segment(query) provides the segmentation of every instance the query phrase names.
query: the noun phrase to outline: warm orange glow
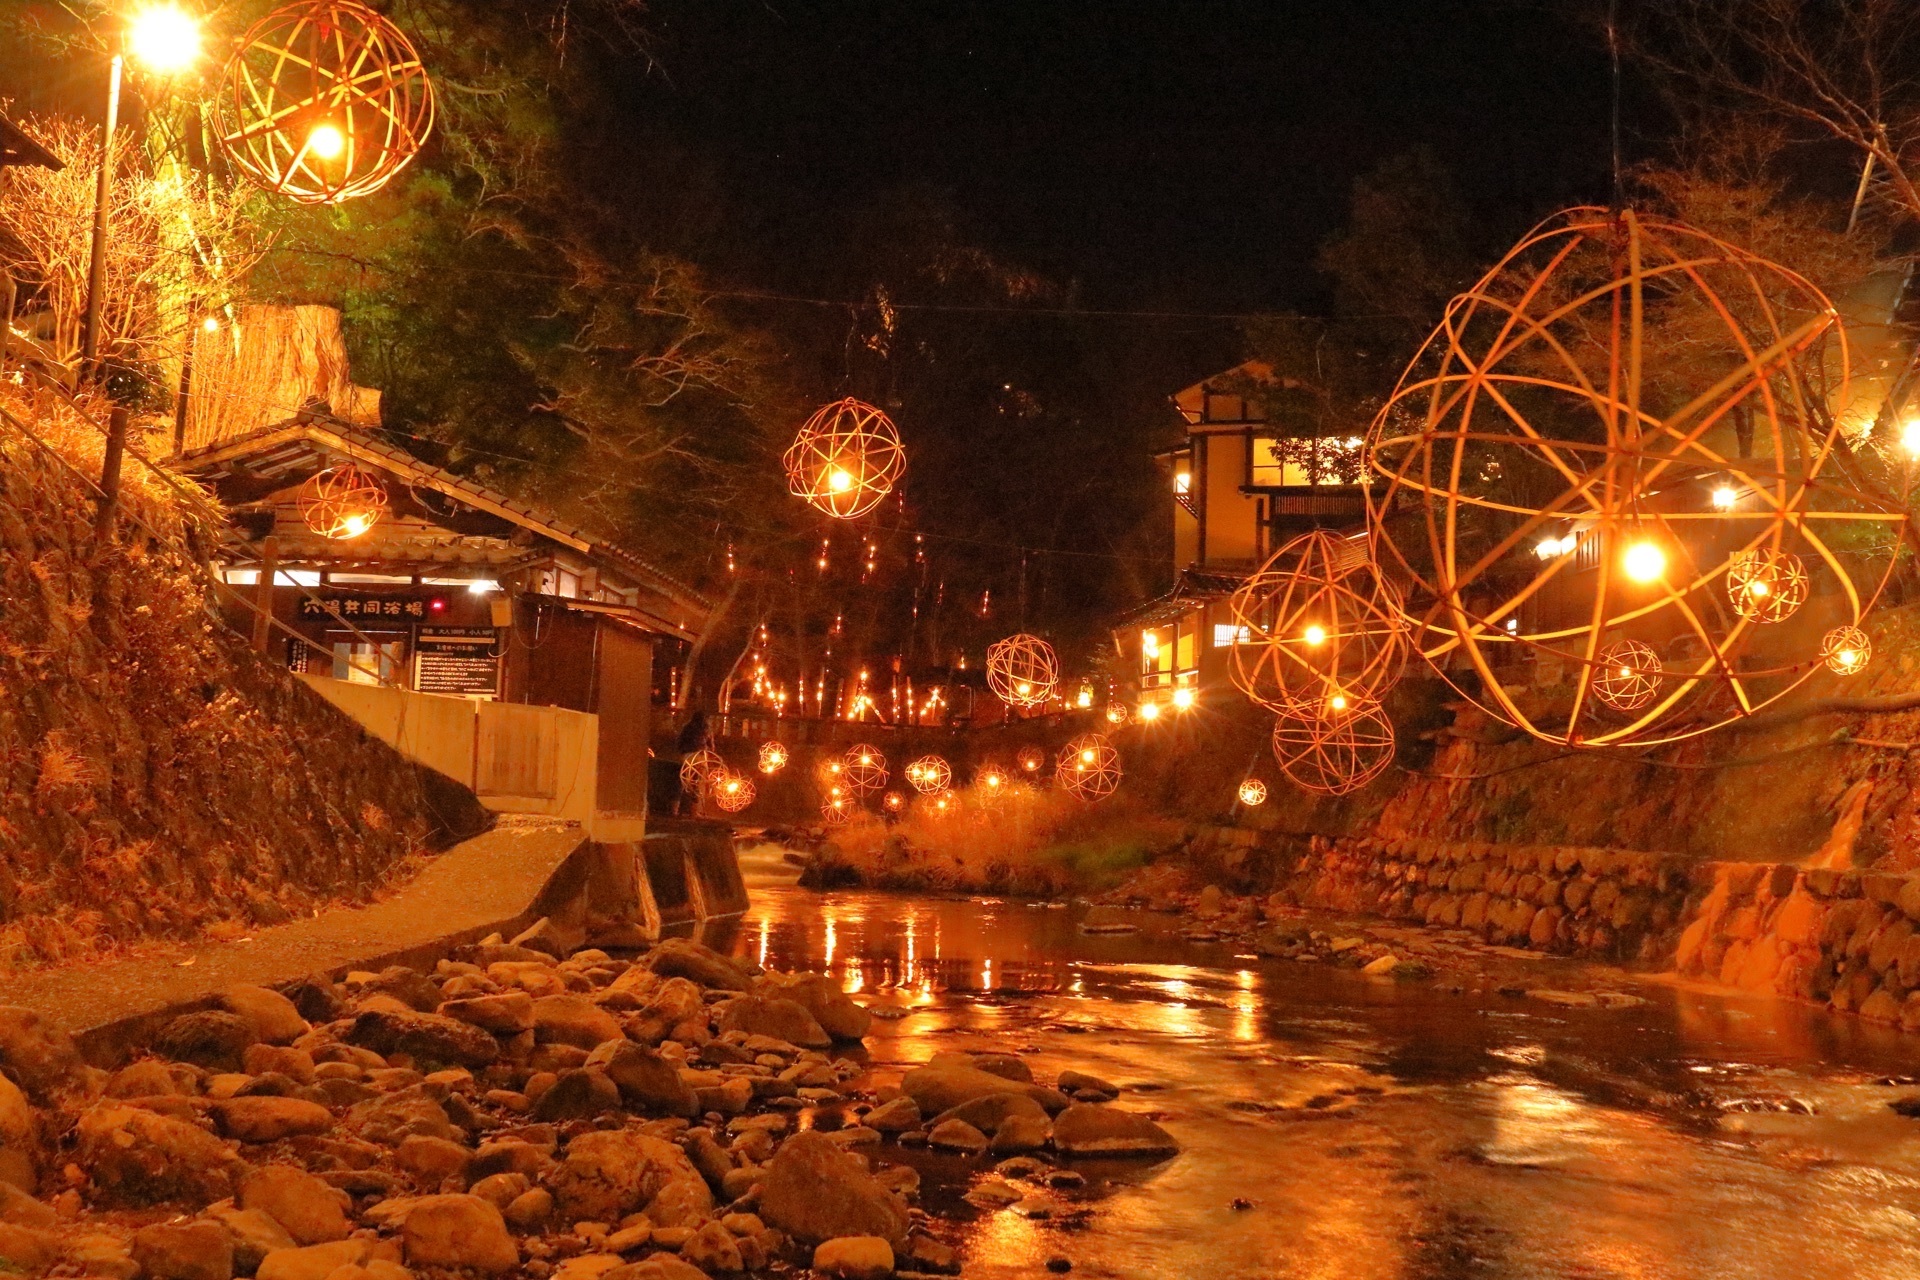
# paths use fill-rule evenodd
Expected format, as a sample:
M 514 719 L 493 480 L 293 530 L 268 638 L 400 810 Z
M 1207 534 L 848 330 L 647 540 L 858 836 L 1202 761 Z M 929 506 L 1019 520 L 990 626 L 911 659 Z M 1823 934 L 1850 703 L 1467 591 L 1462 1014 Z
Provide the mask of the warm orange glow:
M 1326 629 L 1318 624 L 1312 624 L 1305 628 L 1303 637 L 1307 645 L 1316 647 L 1324 643 L 1327 637 Z
M 1730 486 L 1723 485 L 1714 489 L 1711 495 L 1712 504 L 1716 509 L 1727 510 L 1736 505 L 1738 498 L 1738 492 Z
M 1148 700 L 1142 703 L 1139 709 L 1139 716 L 1144 721 L 1151 722 L 1158 719 L 1160 712 L 1160 707 L 1157 702 Z
M 1263 804 L 1268 797 L 1268 788 L 1260 779 L 1248 778 L 1242 782 L 1238 790 L 1238 799 L 1243 806 L 1253 807 Z
M 1171 697 L 1172 704 L 1177 710 L 1184 711 L 1191 709 L 1195 705 L 1197 698 L 1193 689 L 1186 687 L 1182 687 L 1174 690 Z
M 346 148 L 346 138 L 338 126 L 330 123 L 323 123 L 313 128 L 308 137 L 308 148 L 311 153 L 322 159 L 336 159 L 343 154 Z
M 128 48 L 135 60 L 147 69 L 158 74 L 170 75 L 184 71 L 198 59 L 201 49 L 201 34 L 198 22 L 175 4 L 161 4 L 143 8 L 134 14 L 128 25 Z
M 1638 583 L 1651 583 L 1661 578 L 1666 570 L 1667 558 L 1665 552 L 1655 543 L 1648 541 L 1639 541 L 1628 546 L 1622 557 L 1622 569 L 1628 578 Z

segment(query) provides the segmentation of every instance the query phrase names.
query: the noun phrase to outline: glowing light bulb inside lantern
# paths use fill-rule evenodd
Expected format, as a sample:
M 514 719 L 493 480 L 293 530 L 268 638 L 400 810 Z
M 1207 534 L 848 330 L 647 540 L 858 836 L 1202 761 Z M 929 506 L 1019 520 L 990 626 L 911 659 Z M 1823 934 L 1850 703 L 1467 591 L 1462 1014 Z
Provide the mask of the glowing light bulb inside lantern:
M 1859 664 L 1859 654 L 1857 650 L 1849 649 L 1843 649 L 1838 652 L 1836 656 L 1841 667 L 1846 670 L 1851 670 Z
M 852 488 L 854 481 L 853 476 L 843 468 L 835 467 L 829 472 L 828 483 L 831 490 L 836 493 L 844 493 Z
M 1725 510 L 1731 509 L 1737 503 L 1738 493 L 1730 486 L 1723 485 L 1714 489 L 1711 495 L 1712 504 L 1716 509 Z
M 1623 679 L 1631 678 L 1631 669 L 1626 667 L 1619 668 L 1619 677 Z
M 1635 582 L 1648 583 L 1658 580 L 1664 574 L 1666 567 L 1666 555 L 1658 545 L 1649 541 L 1641 541 L 1631 544 L 1626 550 L 1622 559 L 1622 568 L 1626 575 Z
M 343 537 L 351 539 L 360 536 L 368 531 L 372 523 L 370 516 L 360 513 L 347 516 L 342 522 Z
M 1077 706 L 1082 709 L 1090 708 L 1092 700 L 1091 691 L 1083 689 L 1078 694 L 1076 700 Z
M 1031 684 L 1023 681 L 1017 685 L 1017 691 L 1023 697 L 1031 696 L 1032 688 Z
M 1770 584 L 1763 580 L 1754 580 L 1748 584 L 1749 594 L 1757 598 L 1764 598 L 1770 594 Z
M 986 786 L 991 789 L 996 789 L 1003 784 L 1003 779 L 996 773 L 990 773 L 983 780 Z
M 1327 705 L 1332 712 L 1339 713 L 1348 709 L 1349 702 L 1345 694 L 1337 691 L 1329 696 Z
M 136 13 L 130 21 L 128 32 L 129 49 L 135 59 L 149 70 L 161 74 L 171 74 L 186 70 L 200 55 L 201 35 L 197 21 L 174 4 L 152 5 Z
M 346 136 L 337 125 L 328 122 L 317 125 L 308 135 L 308 148 L 311 153 L 325 160 L 337 159 L 346 149 Z
M 1327 635 L 1326 629 L 1318 624 L 1311 624 L 1304 630 L 1303 637 L 1307 645 L 1311 647 L 1316 647 L 1325 642 Z
M 1190 710 L 1195 705 L 1196 695 L 1192 689 L 1183 687 L 1175 690 L 1172 695 L 1172 702 L 1175 708 L 1182 711 Z
M 1082 749 L 1080 755 L 1080 759 L 1083 765 L 1089 765 L 1093 763 L 1096 758 L 1096 753 L 1092 748 Z
M 1142 720 L 1150 722 L 1156 720 L 1161 712 L 1158 702 L 1148 701 L 1142 703 L 1139 709 L 1139 715 Z

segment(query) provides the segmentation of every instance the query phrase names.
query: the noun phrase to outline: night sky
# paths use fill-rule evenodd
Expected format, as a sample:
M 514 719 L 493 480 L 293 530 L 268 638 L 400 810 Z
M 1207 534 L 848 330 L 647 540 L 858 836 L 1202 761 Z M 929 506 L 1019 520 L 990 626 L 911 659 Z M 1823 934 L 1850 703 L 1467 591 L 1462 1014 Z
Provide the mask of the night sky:
M 1059 280 L 1077 284 L 1082 305 L 1228 311 L 1316 306 L 1321 285 L 1308 267 L 1317 244 L 1343 221 L 1352 179 L 1390 156 L 1422 143 L 1438 155 L 1497 241 L 1560 204 L 1606 196 L 1608 63 L 1598 33 L 1573 21 L 1574 7 L 1498 0 L 1305 4 L 1268 0 L 653 0 L 646 17 L 656 66 L 632 76 L 630 100 L 615 109 L 629 126 L 654 121 L 711 164 L 720 199 L 755 212 L 752 242 L 774 250 L 886 187 L 925 182 L 948 191 L 984 243 Z

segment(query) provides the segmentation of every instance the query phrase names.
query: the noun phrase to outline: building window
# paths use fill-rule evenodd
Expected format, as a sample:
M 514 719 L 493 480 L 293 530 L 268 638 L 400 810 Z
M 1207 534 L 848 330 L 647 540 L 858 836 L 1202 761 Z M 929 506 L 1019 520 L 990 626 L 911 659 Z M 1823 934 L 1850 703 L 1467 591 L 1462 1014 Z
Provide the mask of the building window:
M 1217 648 L 1225 648 L 1251 643 L 1249 627 L 1215 623 L 1213 627 L 1213 645 Z
M 404 671 L 404 640 L 398 640 L 370 643 L 356 639 L 333 642 L 333 678 L 355 683 L 377 685 L 397 684 L 399 675 Z
M 1268 487 L 1301 487 L 1355 485 L 1364 481 L 1365 459 L 1362 438 L 1267 438 L 1255 439 L 1254 446 L 1252 485 Z

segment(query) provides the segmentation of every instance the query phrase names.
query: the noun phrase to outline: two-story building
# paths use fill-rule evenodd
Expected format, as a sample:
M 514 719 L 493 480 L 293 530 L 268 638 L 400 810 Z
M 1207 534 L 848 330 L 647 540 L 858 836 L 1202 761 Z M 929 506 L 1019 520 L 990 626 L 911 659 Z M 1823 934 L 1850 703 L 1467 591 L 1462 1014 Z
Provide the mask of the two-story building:
M 1269 422 L 1269 398 L 1286 392 L 1286 384 L 1265 362 L 1249 361 L 1184 389 L 1169 398 L 1177 416 L 1172 438 L 1157 455 L 1165 465 L 1173 510 L 1175 584 L 1172 590 L 1132 611 L 1115 626 L 1121 656 L 1138 674 L 1141 712 L 1151 718 L 1167 707 L 1184 708 L 1200 698 L 1204 689 L 1225 686 L 1228 652 L 1239 637 L 1226 603 L 1242 581 L 1291 538 L 1317 527 L 1358 529 L 1364 524 L 1366 472 L 1358 423 L 1351 437 L 1306 436 L 1281 430 Z

